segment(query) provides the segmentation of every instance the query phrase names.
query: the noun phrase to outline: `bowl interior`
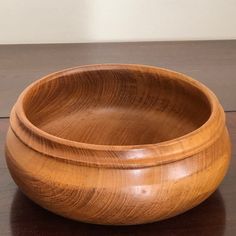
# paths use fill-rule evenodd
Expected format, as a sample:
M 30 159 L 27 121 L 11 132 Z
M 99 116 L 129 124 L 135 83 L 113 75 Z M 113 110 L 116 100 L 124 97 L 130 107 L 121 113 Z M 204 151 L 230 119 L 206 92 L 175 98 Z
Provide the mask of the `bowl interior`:
M 180 79 L 176 79 L 174 74 L 157 71 L 133 68 L 98 68 L 86 71 L 75 70 L 60 74 L 52 79 L 46 79 L 35 85 L 29 90 L 24 98 L 23 104 L 25 113 L 30 122 L 40 129 L 55 136 L 74 141 L 93 144 L 108 145 L 132 145 L 151 144 L 170 140 L 184 135 L 198 128 L 208 120 L 211 112 L 211 107 L 205 94 L 198 88 L 190 83 Z

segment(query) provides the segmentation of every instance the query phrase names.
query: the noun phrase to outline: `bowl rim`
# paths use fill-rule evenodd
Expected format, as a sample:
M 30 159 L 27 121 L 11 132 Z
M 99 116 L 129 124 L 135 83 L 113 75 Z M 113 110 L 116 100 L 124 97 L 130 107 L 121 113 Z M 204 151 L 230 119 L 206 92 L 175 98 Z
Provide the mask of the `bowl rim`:
M 140 160 L 147 159 L 155 154 L 157 156 L 156 160 L 150 159 L 150 163 L 161 164 L 183 159 L 196 153 L 211 145 L 220 135 L 225 125 L 225 114 L 216 96 L 211 90 L 201 83 L 184 74 L 164 68 L 153 66 L 137 64 L 129 64 L 112 63 L 108 64 L 95 64 L 79 66 L 66 69 L 56 72 L 47 75 L 29 85 L 21 94 L 12 110 L 10 118 L 10 124 L 13 131 L 24 143 L 30 146 L 25 135 L 20 136 L 17 128 L 14 122 L 16 118 L 25 130 L 28 130 L 30 134 L 33 134 L 42 139 L 50 142 L 69 147 L 73 149 L 79 149 L 95 151 L 117 152 L 117 154 L 126 152 L 126 156 L 124 159 L 128 164 L 136 166 Z M 42 130 L 29 121 L 25 113 L 23 104 L 25 96 L 34 86 L 56 79 L 60 76 L 67 76 L 70 74 L 97 70 L 120 69 L 122 68 L 133 70 L 146 71 L 153 73 L 158 73 L 181 80 L 195 87 L 205 95 L 209 103 L 211 112 L 207 120 L 198 128 L 182 136 L 166 141 L 155 143 L 131 145 L 117 145 L 95 144 L 74 141 L 55 136 Z M 65 159 L 77 162 L 84 161 L 73 158 L 63 156 Z M 91 164 L 98 164 L 100 165 L 98 160 L 91 161 Z M 212 131 L 213 128 L 218 130 L 218 135 Z M 32 148 L 40 152 L 40 149 L 35 148 L 32 144 Z M 141 156 L 139 152 L 143 151 Z M 123 162 L 121 159 L 121 165 Z

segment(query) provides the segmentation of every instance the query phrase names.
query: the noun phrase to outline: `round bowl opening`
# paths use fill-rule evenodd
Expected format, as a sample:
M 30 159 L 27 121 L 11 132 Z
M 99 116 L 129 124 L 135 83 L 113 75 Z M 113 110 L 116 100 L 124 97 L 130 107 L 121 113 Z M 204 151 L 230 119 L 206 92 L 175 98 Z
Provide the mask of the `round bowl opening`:
M 60 72 L 47 77 L 30 87 L 24 97 L 23 107 L 26 116 L 31 123 L 38 128 L 54 136 L 73 141 L 84 143 L 102 145 L 138 145 L 159 143 L 177 138 L 187 134 L 197 129 L 205 123 L 209 118 L 211 114 L 211 105 L 205 93 L 188 78 L 183 75 L 161 69 L 136 66 L 125 67 L 119 66 L 98 67 L 95 69 L 72 69 L 65 72 Z

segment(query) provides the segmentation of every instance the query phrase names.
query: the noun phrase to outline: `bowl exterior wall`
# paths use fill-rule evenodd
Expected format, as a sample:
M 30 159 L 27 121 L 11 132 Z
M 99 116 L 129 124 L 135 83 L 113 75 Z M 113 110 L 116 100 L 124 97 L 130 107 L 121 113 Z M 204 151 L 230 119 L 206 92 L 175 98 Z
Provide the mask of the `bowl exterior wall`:
M 7 136 L 6 149 L 6 159 L 11 174 L 15 182 L 28 197 L 41 206 L 59 215 L 69 218 L 90 223 L 120 225 L 128 225 L 152 222 L 172 217 L 188 210 L 199 204 L 215 191 L 222 180 L 227 170 L 231 156 L 229 136 L 226 127 L 219 139 L 206 149 L 194 155 L 178 161 L 162 165 L 133 169 L 89 167 L 71 163 L 48 156 L 35 151 L 20 141 L 10 128 Z

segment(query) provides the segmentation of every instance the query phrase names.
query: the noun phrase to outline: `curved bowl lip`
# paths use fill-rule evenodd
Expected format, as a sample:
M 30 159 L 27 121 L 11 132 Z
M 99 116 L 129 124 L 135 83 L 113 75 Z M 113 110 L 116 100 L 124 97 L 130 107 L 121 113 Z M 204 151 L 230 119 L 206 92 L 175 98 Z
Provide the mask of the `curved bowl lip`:
M 213 127 L 219 128 L 225 125 L 225 117 L 224 112 L 217 98 L 211 90 L 201 83 L 184 74 L 160 67 L 137 64 L 124 64 L 114 63 L 110 64 L 95 64 L 73 67 L 49 74 L 34 82 L 23 91 L 19 97 L 12 111 L 11 115 L 12 117 L 13 110 L 23 126 L 41 138 L 51 141 L 51 142 L 67 146 L 74 148 L 94 150 L 97 151 L 114 151 L 143 150 L 157 150 L 160 148 L 164 148 L 164 150 L 174 150 L 175 146 L 178 147 L 176 153 L 180 152 L 178 142 L 184 142 L 189 145 L 185 153 L 185 157 L 200 151 L 198 147 L 203 148 L 208 141 L 216 135 L 209 130 Z M 40 83 L 49 82 L 47 81 L 56 79 L 60 76 L 87 71 L 115 69 L 121 69 L 125 69 L 146 71 L 155 73 L 164 74 L 171 78 L 179 79 L 199 89 L 206 97 L 210 105 L 211 113 L 206 122 L 196 129 L 182 136 L 169 140 L 161 142 L 148 144 L 128 145 L 103 145 L 79 142 L 66 139 L 50 134 L 40 129 L 32 123 L 30 122 L 25 113 L 23 104 L 25 96 L 32 88 Z M 200 140 L 198 135 L 203 132 L 206 134 L 207 138 Z M 160 150 L 159 154 L 163 154 L 163 149 Z M 175 157 L 170 160 L 176 161 Z M 192 139 L 189 143 L 188 139 Z

